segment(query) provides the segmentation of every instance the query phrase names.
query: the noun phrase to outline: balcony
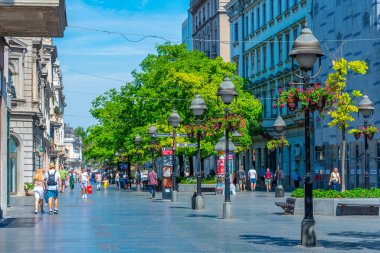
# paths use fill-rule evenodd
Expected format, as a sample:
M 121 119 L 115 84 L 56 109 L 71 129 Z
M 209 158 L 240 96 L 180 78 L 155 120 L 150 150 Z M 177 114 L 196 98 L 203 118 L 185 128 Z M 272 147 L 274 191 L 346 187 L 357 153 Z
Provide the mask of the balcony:
M 67 24 L 65 0 L 0 0 L 0 32 L 2 36 L 36 37 L 63 37 L 63 33 Z

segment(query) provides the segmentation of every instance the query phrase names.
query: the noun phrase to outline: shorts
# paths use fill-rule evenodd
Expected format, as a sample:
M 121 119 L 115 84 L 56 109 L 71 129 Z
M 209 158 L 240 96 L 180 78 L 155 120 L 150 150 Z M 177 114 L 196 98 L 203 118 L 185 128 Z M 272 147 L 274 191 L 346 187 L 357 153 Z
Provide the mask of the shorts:
M 266 185 L 270 185 L 271 181 L 270 177 L 269 179 L 267 178 L 265 178 L 265 183 Z
M 86 189 L 86 188 L 88 185 L 88 181 L 82 181 L 81 184 L 81 189 Z
M 43 199 L 44 195 L 44 190 L 42 186 L 35 186 L 33 190 L 35 198 L 38 199 Z
M 58 190 L 47 190 L 46 198 L 48 199 L 51 198 L 58 199 Z
M 240 185 L 241 184 L 245 184 L 245 181 L 247 181 L 243 179 L 238 181 Z
M 62 186 L 66 186 L 66 180 L 64 179 L 60 180 L 62 181 Z
M 251 184 L 255 184 L 256 182 L 256 178 L 250 178 L 250 182 Z

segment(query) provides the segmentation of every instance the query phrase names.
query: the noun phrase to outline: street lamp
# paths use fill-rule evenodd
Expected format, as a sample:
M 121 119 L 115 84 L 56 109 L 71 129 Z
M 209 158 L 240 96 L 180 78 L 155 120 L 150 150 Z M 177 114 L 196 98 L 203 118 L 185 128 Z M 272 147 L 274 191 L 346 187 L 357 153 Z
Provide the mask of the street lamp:
M 151 137 L 151 143 L 152 147 L 150 149 L 152 156 L 151 165 L 152 163 L 152 168 L 154 168 L 154 153 L 155 149 L 154 149 L 153 145 L 157 144 L 156 143 L 154 139 L 154 135 L 158 133 L 157 129 L 153 123 L 148 130 L 147 132 Z
M 177 200 L 176 181 L 175 168 L 175 160 L 176 140 L 176 129 L 179 125 L 181 121 L 182 121 L 180 116 L 174 108 L 168 119 L 168 123 L 173 127 L 173 138 L 172 166 L 172 189 L 171 200 L 172 202 L 176 202 Z
M 198 210 L 200 209 L 204 209 L 204 199 L 201 192 L 201 166 L 200 147 L 200 143 L 201 135 L 200 131 L 197 131 L 197 161 L 198 165 L 197 178 L 197 190 L 194 209 Z M 201 120 L 200 117 L 207 108 L 205 101 L 203 100 L 199 94 L 197 94 L 194 100 L 193 100 L 189 109 L 192 110 L 193 114 L 196 116 L 196 120 L 199 128 L 201 124 Z
M 368 97 L 367 95 L 364 95 L 358 105 L 358 116 L 359 118 L 359 113 L 363 116 L 364 120 L 364 127 L 367 127 L 369 121 L 370 122 L 373 118 L 374 109 L 372 102 Z M 364 183 L 365 183 L 364 187 L 369 189 L 369 159 L 368 142 L 368 138 L 366 134 L 364 134 L 365 144 L 365 154 L 364 159 L 365 157 L 365 178 Z
M 277 171 L 277 182 L 275 190 L 275 197 L 284 197 L 284 188 L 282 185 L 282 179 L 283 173 L 281 169 L 282 161 L 282 146 L 279 146 L 279 163 Z M 286 123 L 285 122 L 281 116 L 279 110 L 278 112 L 278 116 L 273 125 L 277 135 L 280 139 L 283 137 L 284 131 L 286 127 Z
M 230 192 L 230 177 L 228 157 L 229 155 L 229 131 L 228 126 L 225 131 L 225 188 L 225 200 L 223 204 L 223 210 L 222 219 L 231 219 L 232 217 L 231 207 Z M 228 121 L 229 112 L 228 105 L 230 105 L 234 99 L 238 96 L 235 86 L 230 78 L 226 77 L 219 87 L 216 95 L 221 98 L 222 102 L 227 106 L 225 109 L 225 120 Z
M 301 70 L 301 75 L 294 74 L 303 80 L 303 84 L 306 89 L 309 85 L 310 79 L 314 78 L 319 74 L 321 67 L 321 58 L 324 54 L 320 47 L 320 43 L 314 36 L 309 28 L 306 26 L 302 29 L 301 33 L 294 42 L 292 50 L 289 54 L 292 59 L 292 66 L 294 58 L 295 58 Z M 311 157 L 310 140 L 310 112 L 308 108 L 305 111 L 305 155 L 306 171 L 304 187 L 305 195 L 304 199 L 305 207 L 305 214 L 301 228 L 301 245 L 308 247 L 312 247 L 316 246 L 316 242 L 315 221 L 313 215 L 313 199 L 312 192 L 311 169 L 311 162 L 310 155 Z M 317 58 L 319 58 L 319 71 L 315 76 L 311 77 L 307 73 L 312 70 Z
M 142 140 L 141 136 L 138 134 L 136 134 L 134 140 L 135 143 L 138 149 L 140 147 Z M 136 180 L 136 191 L 140 191 L 140 180 L 138 177 Z M 139 159 L 139 155 L 138 154 L 137 169 L 138 171 L 139 169 L 139 163 L 140 163 Z

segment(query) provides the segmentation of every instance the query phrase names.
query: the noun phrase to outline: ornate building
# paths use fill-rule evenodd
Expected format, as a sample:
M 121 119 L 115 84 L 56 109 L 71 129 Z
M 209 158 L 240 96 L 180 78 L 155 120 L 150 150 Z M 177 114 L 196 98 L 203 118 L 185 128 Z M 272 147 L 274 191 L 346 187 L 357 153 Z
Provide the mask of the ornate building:
M 304 170 L 304 139 L 303 112 L 291 112 L 285 108 L 278 109 L 273 107 L 279 89 L 284 87 L 295 79 L 291 71 L 291 61 L 288 55 L 292 47 L 292 43 L 299 34 L 303 26 L 311 20 L 310 12 L 311 0 L 231 0 L 226 7 L 230 21 L 231 61 L 236 63 L 239 75 L 249 80 L 247 85 L 256 98 L 260 99 L 263 106 L 262 121 L 262 130 L 260 135 L 254 137 L 253 152 L 252 158 L 257 169 L 270 168 L 273 172 L 278 166 L 278 153 L 272 152 L 266 148 L 266 142 L 275 135 L 273 124 L 279 112 L 287 123 L 285 135 L 291 145 L 282 151 L 281 167 L 284 169 L 286 185 L 290 185 L 292 181 L 291 176 L 293 169 L 299 169 L 302 175 Z
M 192 49 L 204 52 L 209 57 L 213 59 L 220 56 L 226 61 L 230 61 L 230 46 L 229 42 L 230 32 L 228 18 L 224 7 L 230 1 L 210 0 L 191 0 L 190 5 L 188 22 L 191 22 L 192 33 L 191 37 L 192 41 Z
M 67 165 L 71 168 L 77 169 L 81 167 L 82 161 L 82 140 L 75 135 L 75 132 L 73 128 L 68 125 L 65 125 L 65 131 L 64 142 L 66 149 L 67 153 L 67 157 L 66 164 Z

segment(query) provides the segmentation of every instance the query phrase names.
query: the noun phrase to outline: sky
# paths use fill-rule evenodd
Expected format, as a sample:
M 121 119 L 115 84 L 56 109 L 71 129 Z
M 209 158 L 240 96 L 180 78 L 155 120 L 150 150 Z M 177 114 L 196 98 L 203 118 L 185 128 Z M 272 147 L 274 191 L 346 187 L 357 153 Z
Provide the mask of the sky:
M 131 73 L 135 69 L 139 70 L 139 63 L 150 53 L 155 53 L 155 45 L 164 43 L 164 40 L 156 38 L 147 38 L 139 42 L 130 42 L 141 39 L 143 35 L 153 35 L 165 37 L 174 42 L 181 42 L 181 25 L 186 18 L 189 4 L 189 0 L 66 0 L 68 25 L 62 38 L 55 38 L 54 42 L 57 46 L 59 59 L 63 76 L 64 90 L 67 105 L 64 115 L 64 121 L 74 127 L 81 126 L 85 128 L 98 122 L 90 114 L 91 102 L 98 96 L 112 88 L 117 88 L 132 80 Z

